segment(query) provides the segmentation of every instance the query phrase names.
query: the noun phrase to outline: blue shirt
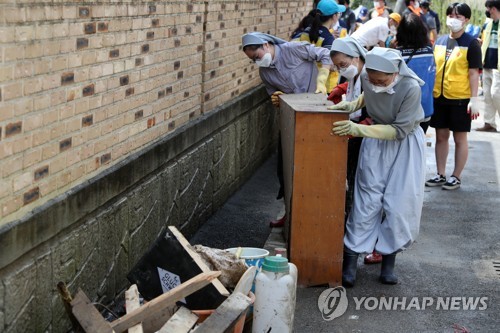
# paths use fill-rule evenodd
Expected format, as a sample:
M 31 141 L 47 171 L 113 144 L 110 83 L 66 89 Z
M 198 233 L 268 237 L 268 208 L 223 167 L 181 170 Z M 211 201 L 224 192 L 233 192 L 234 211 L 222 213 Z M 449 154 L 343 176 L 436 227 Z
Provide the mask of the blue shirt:
M 425 82 L 424 86 L 421 86 L 422 95 L 421 96 L 421 103 L 426 118 L 430 117 L 434 113 L 433 100 L 433 90 L 435 81 L 436 69 L 432 47 L 428 46 L 426 47 L 417 49 L 409 48 L 402 48 L 398 47 L 398 49 L 401 53 L 404 60 L 409 68 L 413 70 L 417 76 Z

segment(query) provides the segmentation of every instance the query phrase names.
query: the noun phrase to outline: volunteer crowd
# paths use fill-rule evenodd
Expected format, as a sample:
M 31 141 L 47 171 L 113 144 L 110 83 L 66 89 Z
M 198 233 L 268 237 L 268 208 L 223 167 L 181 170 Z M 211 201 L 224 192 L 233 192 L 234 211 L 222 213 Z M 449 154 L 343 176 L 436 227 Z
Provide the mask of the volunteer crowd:
M 305 16 L 287 40 L 263 33 L 253 32 L 242 36 L 243 51 L 249 59 L 257 64 L 260 76 L 274 105 L 279 108 L 281 94 L 310 93 L 324 94 L 331 103 L 328 109 L 349 111 L 349 120 L 332 123 L 331 135 L 349 136 L 345 238 L 342 282 L 347 288 L 355 285 L 358 255 L 366 252 L 365 263 L 381 263 L 380 283 L 397 284 L 398 278 L 394 271 L 396 255 L 410 246 L 418 235 L 425 186 L 454 190 L 462 186 L 462 173 L 468 157 L 467 135 L 471 128 L 471 121 L 479 116 L 478 106 L 480 80 L 484 102 L 484 125 L 478 131 L 496 132 L 496 115 L 500 113 L 500 78 L 498 56 L 498 23 L 500 16 L 500 0 L 485 0 L 485 17 L 480 32 L 470 28 L 471 9 L 465 2 L 449 4 L 442 18 L 433 11 L 431 1 L 405 1 L 406 9 L 401 13 L 396 13 L 382 0 L 375 0 L 371 9 L 360 6 L 354 11 L 349 8 L 349 0 L 315 0 L 312 11 Z M 437 171 L 430 179 L 425 180 L 425 133 L 429 126 L 436 129 L 435 155 Z M 454 166 L 446 168 L 450 134 L 455 141 Z M 283 184 L 281 154 L 279 149 L 278 177 L 281 187 L 278 198 L 283 197 Z M 284 225 L 285 217 L 271 223 L 272 227 Z M 447 26 L 447 32 L 442 34 L 442 22 Z

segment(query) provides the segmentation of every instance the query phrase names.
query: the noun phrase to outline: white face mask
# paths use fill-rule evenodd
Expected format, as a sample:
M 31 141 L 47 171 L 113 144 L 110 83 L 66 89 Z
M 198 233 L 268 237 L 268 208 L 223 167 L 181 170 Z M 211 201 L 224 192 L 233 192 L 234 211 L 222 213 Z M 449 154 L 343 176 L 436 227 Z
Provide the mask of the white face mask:
M 260 67 L 268 67 L 270 66 L 272 61 L 272 57 L 270 53 L 268 52 L 269 53 L 265 53 L 265 55 L 259 60 L 255 60 L 255 63 Z
M 397 83 L 399 80 L 399 75 L 397 75 L 393 81 L 392 83 L 387 86 L 379 86 L 373 85 L 368 79 L 367 82 L 373 92 L 379 94 L 377 93 L 381 93 L 394 94 L 395 92 L 393 88 Z
M 389 31 L 390 29 L 390 33 L 393 37 L 394 36 L 397 34 L 397 28 L 394 26 L 390 26 Z
M 339 68 L 339 74 L 349 80 L 353 79 L 358 73 L 358 70 L 356 66 L 352 64 L 345 68 Z
M 417 1 L 415 2 L 414 3 L 414 8 L 416 9 L 420 8 L 420 5 L 418 1 Z
M 446 22 L 447 27 L 453 32 L 457 32 L 461 30 L 462 30 L 464 22 L 456 18 L 453 18 L 447 17 Z

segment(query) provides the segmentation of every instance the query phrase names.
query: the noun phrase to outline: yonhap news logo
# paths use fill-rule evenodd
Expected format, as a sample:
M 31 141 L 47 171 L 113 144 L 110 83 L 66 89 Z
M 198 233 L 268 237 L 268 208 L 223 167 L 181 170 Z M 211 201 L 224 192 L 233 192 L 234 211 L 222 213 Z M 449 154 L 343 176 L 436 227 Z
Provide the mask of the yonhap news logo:
M 488 308 L 488 297 L 378 297 L 353 297 L 355 304 L 355 309 L 358 310 L 363 309 L 371 311 L 376 310 L 415 310 L 419 311 L 426 310 L 442 310 L 451 311 L 464 310 L 464 311 L 485 310 Z
M 408 311 L 422 311 L 426 310 L 449 311 L 483 311 L 488 309 L 488 297 L 449 296 L 443 297 L 399 297 L 352 297 L 356 311 L 362 310 L 375 311 L 399 311 L 403 310 Z M 341 316 L 346 312 L 349 302 L 346 291 L 344 287 L 328 288 L 320 294 L 318 301 L 318 307 L 324 320 L 330 321 Z
M 334 288 L 329 288 L 322 292 L 318 299 L 318 306 L 324 320 L 326 321 L 330 321 L 343 315 L 347 309 L 348 305 L 347 293 L 344 287 L 336 287 Z

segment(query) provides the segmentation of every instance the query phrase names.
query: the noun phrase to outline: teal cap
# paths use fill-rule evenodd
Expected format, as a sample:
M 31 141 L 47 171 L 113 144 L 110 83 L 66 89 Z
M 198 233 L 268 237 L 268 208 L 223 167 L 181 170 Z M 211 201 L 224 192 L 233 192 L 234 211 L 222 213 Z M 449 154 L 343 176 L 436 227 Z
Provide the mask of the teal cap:
M 275 256 L 269 256 L 264 258 L 264 263 L 263 261 L 262 269 L 269 272 L 282 273 L 289 273 L 289 270 L 288 259 L 283 257 Z

